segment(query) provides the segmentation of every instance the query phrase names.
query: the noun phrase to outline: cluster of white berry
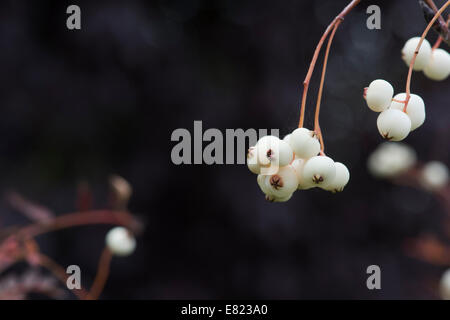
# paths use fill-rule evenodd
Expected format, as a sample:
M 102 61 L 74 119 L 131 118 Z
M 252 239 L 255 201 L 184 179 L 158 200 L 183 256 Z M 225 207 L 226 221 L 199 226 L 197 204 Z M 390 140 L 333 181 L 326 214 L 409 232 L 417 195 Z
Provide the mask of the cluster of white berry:
M 425 38 L 422 43 L 415 61 L 413 68 L 416 71 L 423 71 L 425 75 L 432 80 L 441 81 L 446 79 L 450 73 L 450 55 L 446 50 L 439 48 L 432 48 L 429 42 Z M 413 37 L 406 42 L 402 50 L 402 58 L 408 66 L 409 66 L 421 37 Z
M 411 93 L 404 112 L 407 94 L 405 93 L 400 93 L 393 97 L 394 89 L 390 83 L 382 79 L 378 79 L 371 82 L 368 88 L 365 88 L 364 94 L 368 107 L 375 112 L 380 112 L 377 121 L 377 126 L 380 133 L 385 139 L 392 141 L 400 141 L 407 137 L 410 132 L 418 128 L 424 123 L 426 115 L 424 102 L 421 97 Z
M 405 173 L 416 166 L 417 167 L 417 175 L 418 181 L 423 188 L 431 191 L 441 189 L 447 185 L 449 181 L 449 171 L 446 165 L 438 161 L 431 161 L 422 166 L 417 166 L 417 157 L 415 151 L 406 144 L 390 142 L 386 142 L 379 145 L 377 149 L 369 156 L 367 164 L 369 170 L 375 177 L 388 179 L 397 177 L 400 175 Z
M 265 195 L 267 200 L 273 202 L 284 202 L 290 199 L 292 195 L 297 189 L 304 190 L 315 187 L 319 187 L 325 190 L 333 192 L 341 192 L 348 182 L 350 177 L 349 171 L 345 165 L 339 162 L 335 162 L 330 158 L 324 155 L 319 155 L 320 151 L 320 143 L 315 133 L 305 128 L 297 128 L 282 140 L 274 136 L 265 136 L 259 139 L 255 146 L 249 148 L 247 155 L 247 165 L 251 172 L 257 174 L 257 183 Z
M 391 178 L 400 175 L 415 166 L 417 162 L 417 158 L 415 150 L 404 143 L 384 142 L 377 147 L 371 154 L 368 159 L 367 164 L 370 173 L 377 178 Z
M 127 256 L 133 253 L 136 247 L 136 239 L 130 231 L 123 227 L 115 227 L 108 232 L 106 236 L 106 244 L 111 253 L 117 256 Z

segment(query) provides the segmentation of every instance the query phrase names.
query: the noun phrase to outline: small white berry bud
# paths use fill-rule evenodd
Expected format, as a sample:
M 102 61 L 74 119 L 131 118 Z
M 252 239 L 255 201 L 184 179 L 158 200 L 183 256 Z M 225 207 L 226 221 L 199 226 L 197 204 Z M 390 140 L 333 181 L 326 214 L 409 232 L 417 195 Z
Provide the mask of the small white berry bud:
M 429 162 L 423 167 L 421 177 L 421 181 L 424 187 L 428 189 L 433 190 L 439 189 L 447 185 L 449 177 L 449 174 L 447 166 L 441 162 L 436 161 Z
M 266 185 L 265 180 L 267 176 L 268 175 L 259 174 L 257 177 L 257 183 L 261 190 L 265 195 L 269 195 L 270 193 L 270 188 Z
M 247 165 L 250 171 L 255 174 L 260 174 L 260 166 L 257 160 L 258 156 L 257 157 L 257 152 L 256 147 L 251 147 L 248 149 L 247 156 Z
M 134 237 L 130 231 L 123 227 L 115 227 L 108 232 L 106 236 L 106 244 L 109 249 L 114 255 L 121 256 L 127 256 L 133 253 L 135 249 L 136 245 L 136 241 Z
M 394 177 L 403 173 L 410 169 L 416 164 L 417 158 L 415 151 L 412 148 L 405 144 L 396 142 L 384 142 L 378 146 L 378 148 L 369 156 L 367 164 L 370 173 L 376 177 L 383 178 L 387 178 Z
M 439 48 L 432 50 L 431 56 L 429 62 L 423 70 L 425 75 L 429 78 L 433 80 L 440 81 L 445 80 L 449 76 L 450 72 L 450 54 L 443 49 Z
M 295 170 L 291 165 L 279 168 L 278 173 L 268 176 L 266 176 L 265 181 L 266 186 L 269 190 L 268 194 L 273 196 L 277 198 L 285 198 L 291 194 L 297 189 L 298 185 L 298 181 Z
M 320 186 L 325 185 L 329 183 L 334 179 L 336 172 L 335 164 L 333 160 L 326 156 L 315 156 L 307 160 L 303 168 L 303 179 L 308 182 L 308 181 L 313 182 L 316 186 Z
M 426 118 L 425 107 L 423 99 L 419 96 L 415 94 L 410 94 L 410 98 L 407 106 L 406 113 L 409 117 L 411 121 L 411 131 L 415 130 L 423 124 Z M 394 109 L 403 110 L 405 105 L 402 102 L 392 101 L 391 108 Z M 406 97 L 406 93 L 399 93 L 393 99 L 401 101 L 405 101 Z
M 320 150 L 320 143 L 316 136 L 314 132 L 305 128 L 296 128 L 292 133 L 289 139 L 290 145 L 296 156 L 300 157 L 298 158 L 308 159 L 318 154 Z
M 450 269 L 447 269 L 442 276 L 440 282 L 440 286 L 439 284 L 441 297 L 444 300 L 450 300 Z
M 431 51 L 431 47 L 429 42 L 425 38 L 422 43 L 418 54 L 414 63 L 413 70 L 418 71 L 423 70 L 430 61 Z M 420 40 L 420 37 L 413 37 L 406 42 L 402 50 L 402 58 L 406 64 L 409 66 Z
M 385 110 L 390 106 L 394 90 L 391 84 L 387 81 L 380 79 L 372 81 L 367 89 L 366 94 L 366 100 L 368 107 L 372 110 L 376 112 L 381 112 Z
M 379 114 L 377 121 L 377 126 L 380 134 L 386 139 L 392 141 L 398 141 L 402 140 L 407 137 L 411 129 L 411 121 L 407 114 L 397 109 L 387 109 Z
M 330 183 L 324 186 L 323 189 L 330 191 L 334 193 L 343 191 L 344 188 L 347 184 L 350 178 L 350 174 L 348 168 L 343 164 L 339 162 L 335 162 L 336 174 L 334 178 L 335 179 L 332 179 Z

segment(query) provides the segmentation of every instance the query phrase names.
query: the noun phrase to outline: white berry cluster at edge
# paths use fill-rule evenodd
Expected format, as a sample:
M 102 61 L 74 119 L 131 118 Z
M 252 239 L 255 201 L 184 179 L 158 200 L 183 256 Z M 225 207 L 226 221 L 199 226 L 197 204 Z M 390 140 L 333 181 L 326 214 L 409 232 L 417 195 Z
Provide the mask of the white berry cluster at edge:
M 365 90 L 364 97 L 369 108 L 373 111 L 380 113 L 377 119 L 377 124 L 378 130 L 382 137 L 390 141 L 400 141 L 406 138 L 410 132 L 421 126 L 424 122 L 426 117 L 425 106 L 423 99 L 419 96 L 415 94 L 410 94 L 409 100 L 406 106 L 406 111 L 404 111 L 407 97 L 406 93 L 399 93 L 393 97 L 394 90 L 391 84 L 385 80 L 378 79 L 371 82 L 369 86 Z
M 315 133 L 309 129 L 303 128 L 298 128 L 281 140 L 277 137 L 273 136 L 264 136 L 257 142 L 255 146 L 250 147 L 247 154 L 247 164 L 249 169 L 252 173 L 257 174 L 257 183 L 268 201 L 275 202 L 284 202 L 290 199 L 296 190 L 305 190 L 315 187 L 319 187 L 325 190 L 333 192 L 338 192 L 342 191 L 348 182 L 350 177 L 349 171 L 345 165 L 339 162 L 335 162 L 330 158 L 324 155 L 319 155 L 320 151 L 320 143 Z
M 445 50 L 441 48 L 437 48 L 433 49 L 428 41 L 424 39 L 420 48 L 413 67 L 413 70 L 418 71 L 423 71 L 426 77 L 436 81 L 441 81 L 446 79 L 450 73 L 450 54 Z M 402 58 L 408 67 L 409 66 L 421 37 L 413 37 L 406 42 L 402 50 Z

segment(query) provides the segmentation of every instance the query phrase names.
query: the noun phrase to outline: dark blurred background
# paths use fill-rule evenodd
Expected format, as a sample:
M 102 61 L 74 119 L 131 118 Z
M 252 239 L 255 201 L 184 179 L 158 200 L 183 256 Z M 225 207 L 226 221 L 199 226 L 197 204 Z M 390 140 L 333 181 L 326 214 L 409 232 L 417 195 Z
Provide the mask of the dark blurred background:
M 367 109 L 361 92 L 373 79 L 382 78 L 392 82 L 396 93 L 404 91 L 407 69 L 399 54 L 406 39 L 420 35 L 426 26 L 417 0 L 363 1 L 345 20 L 337 32 L 329 60 L 321 116 L 327 154 L 350 167 L 351 179 L 344 192 L 335 195 L 319 190 L 297 192 L 288 203 L 267 203 L 246 165 L 174 165 L 171 161 L 171 132 L 180 127 L 193 132 L 193 120 L 203 120 L 203 128 L 279 128 L 282 136 L 296 128 L 303 81 L 316 44 L 328 24 L 347 4 L 347 0 L 298 1 L 225 0 L 117 1 L 9 1 L 0 1 L 0 190 L 15 190 L 61 214 L 75 210 L 76 185 L 82 180 L 89 181 L 96 195 L 95 206 L 101 208 L 106 201 L 108 175 L 115 173 L 125 177 L 135 189 L 129 208 L 146 222 L 145 233 L 138 238 L 138 249 L 131 257 L 114 259 L 111 276 L 102 297 L 112 299 L 227 298 L 272 298 L 276 299 L 343 298 L 437 298 L 436 285 L 444 269 L 408 257 L 404 251 L 405 240 L 429 232 L 440 235 L 445 212 L 431 195 L 408 187 L 400 187 L 372 178 L 366 168 L 366 158 L 382 141 L 376 127 L 376 114 Z M 406 138 L 421 160 L 439 160 L 449 165 L 448 81 L 434 82 L 414 72 L 411 91 L 422 96 L 428 109 L 426 124 Z M 82 268 L 83 284 L 91 284 L 108 227 L 93 226 L 52 233 L 38 238 L 44 252 L 63 265 L 78 264 Z M 82 30 L 70 32 L 66 27 L 66 7 L 72 3 L 81 6 Z M 373 263 L 381 267 L 382 291 L 366 289 L 366 268 Z M 306 125 L 312 127 L 314 106 L 321 66 L 321 57 L 309 91 Z M 366 29 L 366 8 L 373 3 L 381 6 L 381 30 Z M 25 224 L 27 220 L 0 202 L 0 225 Z M 437 36 L 431 31 L 428 38 L 432 44 Z

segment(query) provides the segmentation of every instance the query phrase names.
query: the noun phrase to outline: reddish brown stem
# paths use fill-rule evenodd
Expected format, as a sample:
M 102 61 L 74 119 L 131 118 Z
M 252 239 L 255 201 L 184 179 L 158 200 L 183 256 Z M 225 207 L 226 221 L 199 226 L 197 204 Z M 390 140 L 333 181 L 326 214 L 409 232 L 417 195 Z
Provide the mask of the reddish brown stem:
M 39 262 L 42 267 L 44 267 L 54 274 L 56 278 L 60 280 L 60 282 L 65 286 L 63 287 L 67 287 L 67 281 L 68 277 L 64 268 L 54 261 L 49 257 L 41 253 L 38 253 L 39 257 Z M 81 300 L 82 300 L 86 297 L 87 293 L 83 288 L 79 288 L 81 289 L 76 289 L 70 290 Z
M 315 113 L 314 130 L 318 136 L 321 146 L 321 154 L 324 154 L 324 145 L 323 136 L 320 127 L 319 122 L 319 118 L 321 102 L 323 91 L 324 82 L 325 78 L 328 59 L 331 46 L 335 33 L 340 24 L 343 20 L 338 20 L 335 24 L 333 28 L 332 32 L 328 40 L 328 41 L 325 53 L 321 77 L 318 94 Z
M 129 227 L 131 229 L 135 229 L 135 221 L 132 215 L 128 212 L 124 212 L 105 210 L 94 210 L 94 211 L 71 213 L 55 217 L 51 222 L 45 224 L 39 223 L 29 225 L 18 230 L 16 235 L 23 237 L 34 237 L 44 233 L 82 225 L 99 224 L 104 224 L 121 225 Z
M 337 21 L 339 21 L 343 19 L 361 0 L 352 0 L 343 10 L 338 16 L 336 16 L 326 29 L 317 45 L 311 62 L 306 76 L 303 83 L 304 88 L 303 89 L 299 123 L 298 127 L 303 127 L 306 102 L 307 94 L 311 77 L 319 54 L 322 46 L 326 38 L 333 28 Z
M 433 18 L 429 23 L 423 33 L 417 46 L 412 59 L 410 63 L 407 79 L 406 84 L 406 94 L 405 105 L 403 111 L 406 112 L 407 107 L 410 97 L 410 86 L 413 68 L 416 58 L 418 54 L 423 41 L 426 36 L 434 23 L 439 17 L 442 13 L 450 4 L 450 0 L 448 0 L 436 13 Z
M 98 266 L 97 273 L 87 298 L 89 300 L 97 300 L 103 290 L 109 275 L 110 269 L 110 265 L 112 258 L 112 253 L 108 248 L 104 248 L 100 258 Z

